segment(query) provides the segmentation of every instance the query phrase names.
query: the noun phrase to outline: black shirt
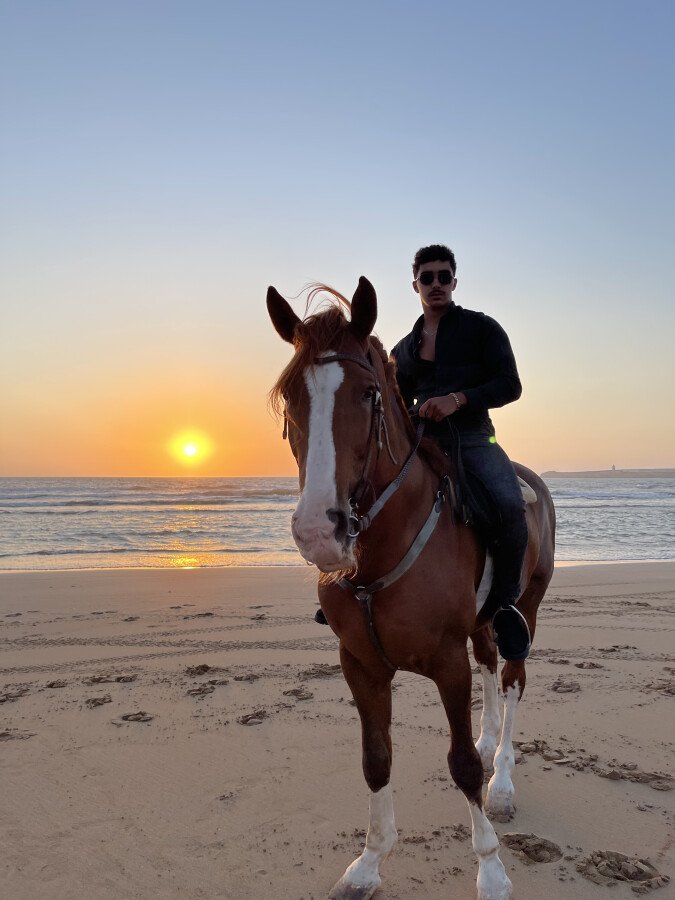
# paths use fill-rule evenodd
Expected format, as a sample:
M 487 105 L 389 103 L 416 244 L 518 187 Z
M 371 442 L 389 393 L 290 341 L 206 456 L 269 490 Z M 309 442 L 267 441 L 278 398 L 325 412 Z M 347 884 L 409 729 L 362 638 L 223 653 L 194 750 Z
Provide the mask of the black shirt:
M 411 412 L 429 398 L 462 391 L 468 401 L 450 420 L 461 431 L 477 431 L 494 435 L 494 428 L 488 413 L 488 409 L 500 407 L 519 398 L 522 389 L 510 343 L 506 333 L 496 321 L 483 313 L 467 310 L 452 303 L 439 322 L 436 338 L 434 363 L 420 359 L 419 352 L 424 316 L 418 319 L 411 332 L 394 347 L 391 354 L 396 364 L 398 385 L 405 403 Z

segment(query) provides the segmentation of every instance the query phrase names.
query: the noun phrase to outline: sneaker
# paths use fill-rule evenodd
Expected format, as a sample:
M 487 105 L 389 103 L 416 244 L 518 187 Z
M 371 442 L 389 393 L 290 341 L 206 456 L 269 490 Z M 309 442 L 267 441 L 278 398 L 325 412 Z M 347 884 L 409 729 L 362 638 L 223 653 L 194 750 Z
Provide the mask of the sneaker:
M 315 614 L 314 621 L 319 624 L 326 625 L 328 624 L 327 620 L 321 608 L 319 608 Z
M 526 659 L 529 655 L 531 643 L 531 637 L 527 621 L 520 611 L 514 605 L 498 608 L 492 622 L 500 655 L 507 661 L 521 661 Z

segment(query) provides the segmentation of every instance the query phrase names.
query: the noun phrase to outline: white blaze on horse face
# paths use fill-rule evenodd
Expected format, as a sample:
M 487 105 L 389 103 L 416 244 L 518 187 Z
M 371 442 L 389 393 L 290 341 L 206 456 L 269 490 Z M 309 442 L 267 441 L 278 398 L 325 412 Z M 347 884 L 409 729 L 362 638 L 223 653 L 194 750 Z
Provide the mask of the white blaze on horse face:
M 308 442 L 303 491 L 292 521 L 293 534 L 299 549 L 304 558 L 319 565 L 326 560 L 336 561 L 342 557 L 344 551 L 335 538 L 335 524 L 327 517 L 327 510 L 335 508 L 337 501 L 336 470 L 336 453 L 333 435 L 333 417 L 336 393 L 344 379 L 344 371 L 337 361 L 323 365 L 311 366 L 303 374 L 310 402 L 308 422 Z

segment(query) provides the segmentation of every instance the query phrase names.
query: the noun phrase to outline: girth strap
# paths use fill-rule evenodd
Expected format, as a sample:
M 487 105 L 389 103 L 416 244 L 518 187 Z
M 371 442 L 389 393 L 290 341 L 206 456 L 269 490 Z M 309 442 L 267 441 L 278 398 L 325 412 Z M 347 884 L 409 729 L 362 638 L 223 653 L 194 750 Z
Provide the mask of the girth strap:
M 440 516 L 445 499 L 445 495 L 449 482 L 448 476 L 444 476 L 441 480 L 431 512 L 405 555 L 395 568 L 385 575 L 366 586 L 358 585 L 346 578 L 340 579 L 337 583 L 340 587 L 351 592 L 356 598 L 366 618 L 366 622 L 371 640 L 380 657 L 390 670 L 396 671 L 397 667 L 388 659 L 381 644 L 374 625 L 372 608 L 373 594 L 392 585 L 410 569 L 421 553 L 432 534 Z

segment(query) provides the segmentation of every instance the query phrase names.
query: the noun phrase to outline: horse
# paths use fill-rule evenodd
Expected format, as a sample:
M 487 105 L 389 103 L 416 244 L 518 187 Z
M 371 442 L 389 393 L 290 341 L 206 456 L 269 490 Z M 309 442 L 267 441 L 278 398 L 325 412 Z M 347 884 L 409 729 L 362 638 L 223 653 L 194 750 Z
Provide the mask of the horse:
M 477 533 L 454 513 L 453 482 L 445 453 L 416 432 L 397 388 L 394 365 L 372 332 L 377 318 L 377 296 L 371 282 L 361 276 L 351 302 L 333 289 L 329 307 L 301 320 L 273 286 L 267 291 L 267 308 L 277 334 L 295 347 L 294 355 L 270 393 L 271 405 L 284 416 L 284 431 L 298 465 L 300 497 L 291 521 L 292 535 L 303 558 L 320 570 L 318 597 L 324 616 L 339 640 L 340 666 L 353 696 L 361 722 L 363 773 L 370 792 L 370 819 L 364 848 L 328 894 L 331 900 L 368 900 L 381 884 L 380 867 L 397 842 L 390 778 L 393 751 L 390 735 L 393 672 L 399 669 L 420 674 L 436 682 L 450 728 L 449 771 L 468 802 L 472 828 L 472 844 L 478 860 L 477 900 L 509 900 L 513 889 L 499 855 L 499 841 L 486 813 L 503 820 L 513 814 L 513 720 L 526 683 L 525 661 L 505 663 L 500 677 L 505 712 L 501 724 L 495 640 L 489 619 L 481 620 L 480 611 L 490 559 Z M 524 588 L 518 604 L 534 638 L 537 610 L 553 573 L 555 514 L 549 492 L 535 473 L 515 463 L 517 472 L 537 494 L 527 508 L 529 540 L 521 581 Z M 469 637 L 484 680 L 480 737 L 474 746 L 470 710 L 472 676 L 467 646 Z M 484 770 L 494 772 L 489 782 L 484 811 L 482 796 Z

